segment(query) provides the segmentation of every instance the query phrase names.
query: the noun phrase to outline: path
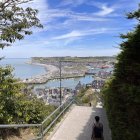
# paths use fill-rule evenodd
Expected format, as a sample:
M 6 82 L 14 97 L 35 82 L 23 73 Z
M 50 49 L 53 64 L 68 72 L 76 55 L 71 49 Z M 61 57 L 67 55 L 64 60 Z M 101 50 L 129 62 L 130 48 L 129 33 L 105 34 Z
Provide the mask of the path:
M 62 123 L 58 129 L 54 134 L 51 139 L 52 140 L 91 140 L 91 135 L 93 122 L 94 120 L 94 116 L 98 115 L 101 116 L 101 122 L 103 123 L 104 127 L 104 140 L 111 140 L 109 127 L 108 126 L 108 122 L 106 116 L 105 110 L 99 106 L 98 108 L 87 107 L 83 106 L 74 106 L 72 110 L 70 112 L 66 118 Z

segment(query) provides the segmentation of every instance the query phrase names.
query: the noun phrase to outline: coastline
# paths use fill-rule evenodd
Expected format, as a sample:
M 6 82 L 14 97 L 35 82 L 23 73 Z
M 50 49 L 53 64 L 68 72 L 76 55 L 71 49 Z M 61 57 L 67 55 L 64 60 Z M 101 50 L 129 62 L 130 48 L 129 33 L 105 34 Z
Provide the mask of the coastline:
M 39 63 L 25 62 L 30 65 L 34 65 L 43 66 L 45 68 L 46 72 L 45 74 L 41 74 L 33 77 L 22 80 L 23 83 L 30 84 L 42 84 L 48 82 L 50 80 L 58 79 L 60 78 L 59 73 L 59 68 L 53 65 L 43 64 Z M 61 77 L 62 79 L 75 78 L 81 77 L 85 76 L 85 73 L 82 73 L 76 74 L 72 72 L 73 73 L 66 73 Z
M 23 83 L 32 84 L 45 83 L 52 79 L 52 76 L 60 70 L 56 67 L 57 66 L 43 64 L 37 63 L 27 62 L 27 64 L 34 65 L 43 66 L 45 68 L 46 72 L 45 74 L 36 75 L 36 76 L 22 80 Z

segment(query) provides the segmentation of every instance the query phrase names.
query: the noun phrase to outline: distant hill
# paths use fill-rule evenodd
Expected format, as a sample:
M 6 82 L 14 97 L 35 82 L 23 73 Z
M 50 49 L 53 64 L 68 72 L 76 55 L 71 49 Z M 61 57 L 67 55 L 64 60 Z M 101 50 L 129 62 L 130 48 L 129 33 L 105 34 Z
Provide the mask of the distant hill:
M 104 56 L 96 57 L 98 56 L 94 57 L 89 56 L 91 57 L 78 57 L 74 56 L 76 57 L 67 56 L 65 57 L 32 57 L 32 62 L 45 62 L 43 61 L 52 62 L 62 61 L 66 61 L 70 62 L 68 61 L 77 62 L 91 62 L 106 61 L 114 61 L 112 62 L 116 61 L 116 57 L 114 56 Z

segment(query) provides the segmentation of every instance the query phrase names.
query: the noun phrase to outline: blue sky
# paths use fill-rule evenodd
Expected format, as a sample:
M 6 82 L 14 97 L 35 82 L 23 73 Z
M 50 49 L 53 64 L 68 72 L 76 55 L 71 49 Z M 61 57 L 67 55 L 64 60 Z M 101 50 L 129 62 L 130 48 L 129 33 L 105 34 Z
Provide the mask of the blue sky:
M 119 33 L 125 33 L 133 28 L 136 24 L 136 20 L 128 20 L 125 18 L 125 14 L 130 11 L 137 9 L 139 0 L 79 0 L 34 0 L 34 2 L 28 3 L 28 6 L 38 9 L 40 11 L 38 15 L 39 18 L 44 27 L 43 29 L 34 28 L 32 29 L 34 33 L 30 36 L 26 36 L 24 40 L 20 41 L 16 41 L 16 43 L 12 44 L 12 47 L 8 47 L 3 50 L 0 50 L 0 56 L 3 56 L 13 58 L 21 58 L 37 56 L 49 57 L 50 56 L 110 56 L 118 54 L 120 51 L 118 47 L 121 40 L 119 37 Z M 25 8 L 27 5 L 24 5 Z

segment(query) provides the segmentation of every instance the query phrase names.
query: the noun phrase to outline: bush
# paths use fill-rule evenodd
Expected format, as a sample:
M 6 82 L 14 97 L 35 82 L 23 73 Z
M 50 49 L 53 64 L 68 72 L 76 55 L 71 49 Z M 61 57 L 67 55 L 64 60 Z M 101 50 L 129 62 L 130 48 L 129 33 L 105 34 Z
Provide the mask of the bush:
M 115 140 L 136 140 L 140 139 L 140 119 L 139 115 L 140 109 L 140 25 L 138 24 L 134 31 L 130 32 L 129 33 L 125 35 L 121 35 L 121 37 L 126 40 L 124 42 L 120 44 L 122 52 L 118 55 L 117 60 L 118 58 L 118 63 L 115 64 L 114 75 L 111 80 L 106 83 L 102 91 L 104 95 L 105 105 L 109 119 L 110 125 L 112 132 L 112 139 Z M 127 18 L 135 18 L 139 20 L 140 16 L 140 9 L 139 7 L 138 11 L 129 14 Z
M 45 117 L 51 113 L 55 108 L 54 106 L 47 105 L 42 101 L 33 96 L 31 97 L 27 96 L 29 95 L 22 92 L 25 86 L 25 85 L 14 79 L 12 73 L 11 75 L 12 70 L 11 67 L 6 67 L 4 68 L 0 67 L 0 109 L 0 124 L 16 124 L 23 123 L 21 124 L 28 123 L 41 123 Z M 2 130 L 0 130 L 0 133 L 2 133 Z
M 90 103 L 90 96 L 84 96 L 82 99 L 82 103 L 86 103 L 84 104 Z

